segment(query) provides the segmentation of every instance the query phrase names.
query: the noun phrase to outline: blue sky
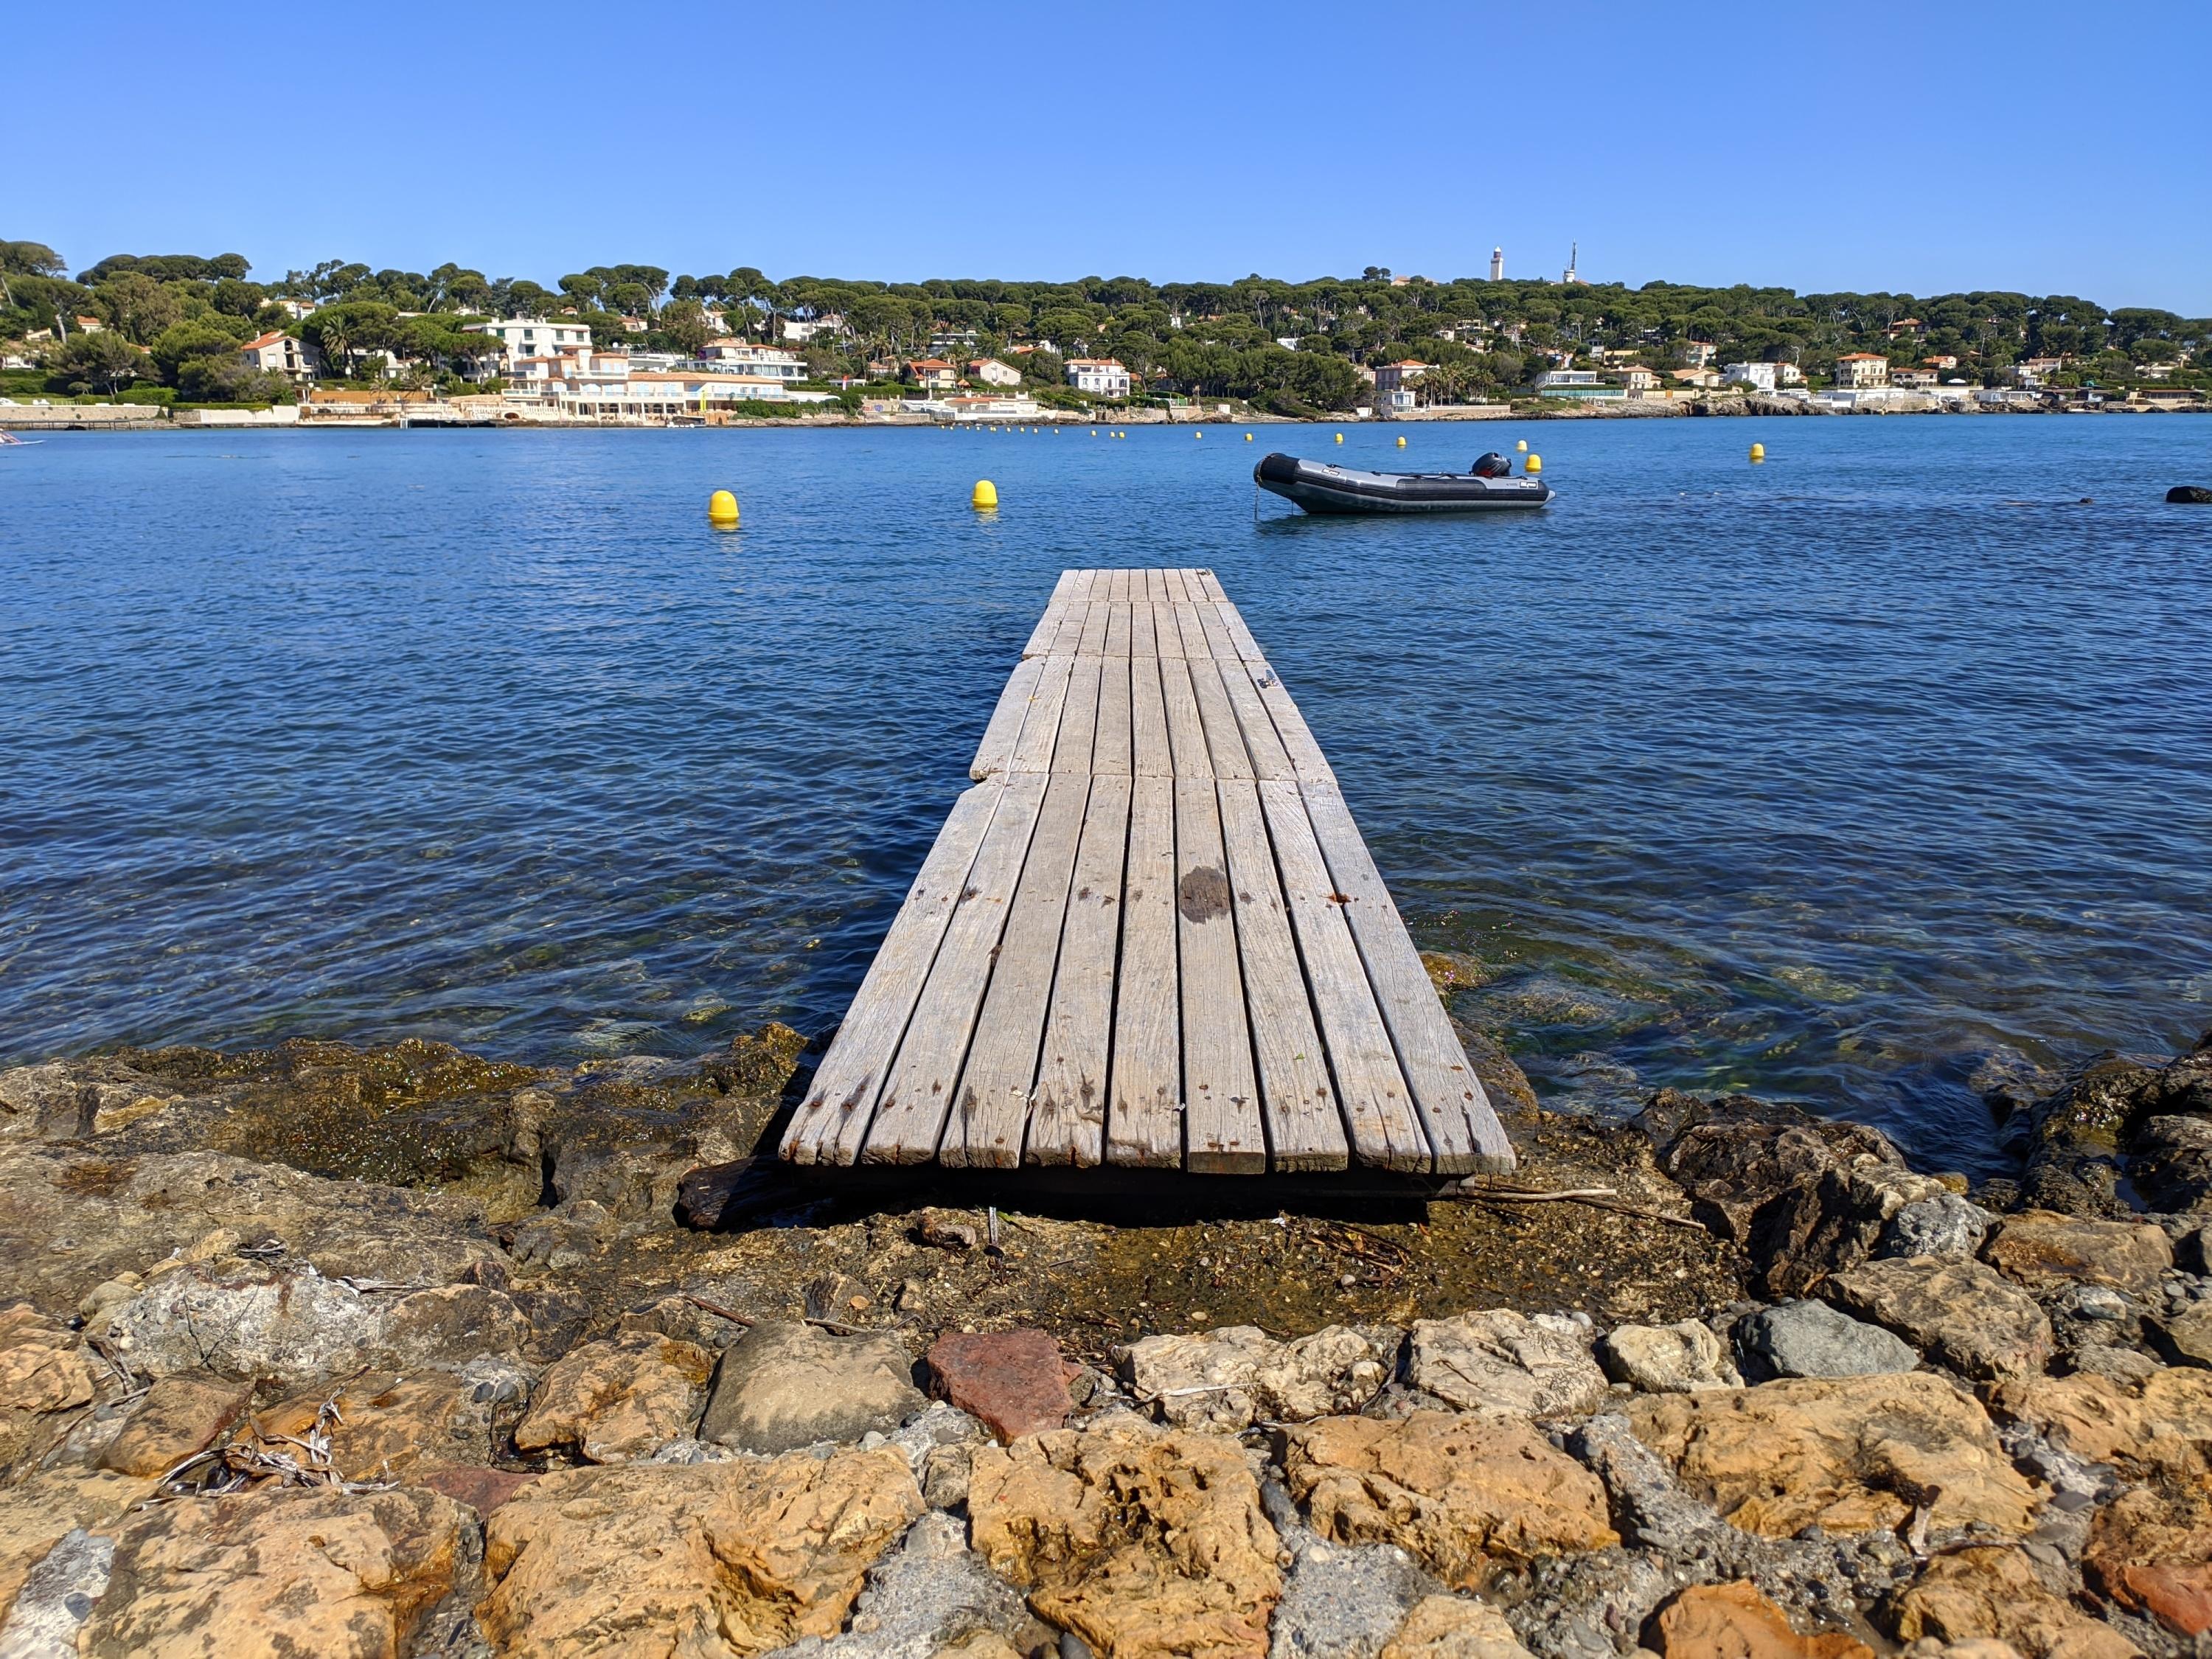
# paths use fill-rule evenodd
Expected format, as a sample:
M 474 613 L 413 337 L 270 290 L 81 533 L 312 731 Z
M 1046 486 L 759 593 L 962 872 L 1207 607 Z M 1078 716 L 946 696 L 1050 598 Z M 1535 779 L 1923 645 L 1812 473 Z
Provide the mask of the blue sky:
M 2212 149 L 2201 122 L 2212 3 L 1660 4 L 1598 0 L 1523 6 L 1328 4 L 893 5 L 579 7 L 157 5 L 125 0 L 70 14 L 68 53 L 13 77 L 0 235 L 49 241 L 78 269 L 112 252 L 242 252 L 264 278 L 332 256 L 422 270 L 443 261 L 547 282 L 590 264 L 635 260 L 698 273 L 754 264 L 773 276 L 1067 277 L 1128 273 L 1164 280 L 1355 274 L 1368 264 L 1438 277 L 1479 274 L 1500 243 L 1511 275 L 1557 274 L 1576 240 L 1586 277 L 1916 292 L 1995 287 L 2212 314 Z

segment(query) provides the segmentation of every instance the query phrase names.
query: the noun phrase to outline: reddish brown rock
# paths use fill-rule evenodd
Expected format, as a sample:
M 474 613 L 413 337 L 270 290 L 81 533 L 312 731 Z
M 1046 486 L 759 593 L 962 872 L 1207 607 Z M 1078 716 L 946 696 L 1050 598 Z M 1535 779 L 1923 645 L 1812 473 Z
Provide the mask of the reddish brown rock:
M 2008 1643 L 2027 1659 L 2138 1659 L 2138 1650 L 2117 1630 L 2089 1617 L 2042 1583 L 2024 1553 L 2009 1546 L 1990 1545 L 1937 1554 L 1911 1584 L 1889 1598 L 1886 1610 L 1892 1629 L 1903 1643 L 1931 1637 L 1948 1643 L 1993 1637 Z
M 20 1303 L 0 1311 L 0 1413 L 46 1413 L 89 1403 L 94 1396 L 94 1382 L 76 1337 L 60 1324 L 35 1311 L 28 1304 Z
M 2179 1635 L 2194 1636 L 2212 1629 L 2212 1485 L 2201 1455 L 2177 1472 L 2180 1477 L 2166 1492 L 2142 1487 L 2129 1491 L 2098 1513 L 2084 1556 L 2094 1581 L 2122 1606 L 2147 1615 Z
M 104 1468 L 130 1475 L 159 1476 L 215 1444 L 241 1420 L 251 1401 L 252 1385 L 206 1374 L 180 1373 L 155 1380 L 100 1460 Z
M 2102 1285 L 2139 1295 L 2158 1288 L 2162 1273 L 2173 1265 L 2172 1246 L 2165 1231 L 2155 1224 L 2090 1219 L 2038 1209 L 2005 1219 L 1982 1251 L 1984 1259 L 2009 1277 L 2031 1285 L 2055 1279 Z
M 993 1333 L 951 1333 L 939 1338 L 926 1355 L 934 1395 L 983 1421 L 1002 1442 L 1061 1427 L 1073 1407 L 1067 1387 L 1077 1370 L 1066 1361 L 1055 1340 L 1042 1330 L 1019 1329 Z
M 454 1499 L 483 1516 L 489 1516 L 539 1477 L 534 1474 L 489 1468 L 452 1468 L 429 1470 L 419 1476 L 419 1485 Z
M 297 1394 L 253 1416 L 250 1431 L 269 1448 L 297 1455 L 295 1442 L 319 1427 L 328 1437 L 331 1466 L 343 1479 L 372 1480 L 415 1476 L 436 1468 L 488 1465 L 493 1454 L 492 1407 L 471 1382 L 444 1372 L 404 1377 L 388 1373 L 368 1373 L 340 1386 Z
M 694 1344 L 647 1330 L 584 1345 L 550 1368 L 514 1438 L 517 1448 L 526 1452 L 569 1445 L 593 1462 L 617 1462 L 647 1457 L 660 1445 L 687 1435 L 696 1423 L 714 1362 L 709 1352 Z
M 1658 1610 L 1651 1623 L 1652 1643 L 1663 1659 L 1875 1659 L 1872 1649 L 1847 1634 L 1834 1632 L 1800 1636 L 1780 1609 L 1748 1581 L 1686 1587 Z

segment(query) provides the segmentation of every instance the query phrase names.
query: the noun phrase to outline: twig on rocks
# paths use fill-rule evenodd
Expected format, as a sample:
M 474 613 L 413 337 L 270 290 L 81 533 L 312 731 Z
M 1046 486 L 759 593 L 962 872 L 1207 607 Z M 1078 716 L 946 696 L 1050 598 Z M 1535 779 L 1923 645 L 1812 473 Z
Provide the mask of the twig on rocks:
M 1709 1231 L 1699 1221 L 1615 1201 L 1617 1189 L 1607 1188 L 1548 1190 L 1498 1187 L 1469 1187 L 1461 1182 L 1438 1194 L 1447 1199 L 1504 1203 L 1574 1202 L 1607 1212 L 1702 1232 Z
M 695 1294 L 684 1293 L 684 1299 L 710 1314 L 749 1329 L 759 1323 L 755 1318 L 742 1315 L 720 1304 Z M 803 1322 L 840 1334 L 854 1335 L 877 1334 L 869 1328 L 856 1327 L 810 1316 L 801 1316 Z

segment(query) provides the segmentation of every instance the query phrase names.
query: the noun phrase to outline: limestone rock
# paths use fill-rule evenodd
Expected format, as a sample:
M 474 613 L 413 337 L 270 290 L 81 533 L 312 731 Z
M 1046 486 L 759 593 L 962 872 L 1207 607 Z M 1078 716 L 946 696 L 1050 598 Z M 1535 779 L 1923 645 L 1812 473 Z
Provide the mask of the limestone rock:
M 1982 1407 L 1938 1376 L 1919 1372 L 1835 1379 L 1793 1379 L 1734 1392 L 1635 1397 L 1626 1408 L 1637 1435 L 1668 1462 L 1685 1486 L 1742 1530 L 1775 1538 L 1790 1538 L 1810 1524 L 1844 1534 L 1894 1529 L 1911 1521 L 1917 1505 L 1928 1504 L 1929 1525 L 1941 1532 L 1977 1522 L 2015 1536 L 2033 1528 L 2038 1494 L 2007 1459 Z
M 1689 1320 L 1666 1326 L 1623 1325 L 1607 1334 L 1597 1344 L 1596 1355 L 1607 1376 L 1651 1394 L 1741 1387 L 1742 1380 L 1710 1328 L 1699 1321 Z
M 1369 1337 L 1338 1324 L 1289 1342 L 1278 1341 L 1255 1327 L 1229 1327 L 1205 1333 L 1152 1336 L 1115 1351 L 1119 1371 L 1139 1401 L 1148 1404 L 1159 1419 L 1179 1426 L 1234 1433 L 1257 1421 L 1295 1421 L 1360 1407 L 1381 1389 L 1389 1375 L 1389 1358 Z
M 1663 1659 L 1874 1659 L 1873 1650 L 1857 1639 L 1840 1632 L 1799 1635 L 1782 1611 L 1748 1581 L 1695 1585 L 1681 1589 L 1654 1615 L 1656 1650 Z
M 1006 1638 L 1036 1626 L 1016 1593 L 968 1547 L 964 1524 L 943 1514 L 926 1514 L 909 1528 L 901 1540 L 871 1569 L 843 1632 L 826 1638 L 805 1638 L 779 1652 L 775 1659 L 936 1659 L 948 1652 L 969 1659 L 1000 1653 L 1018 1656 Z M 998 1649 L 976 1644 L 996 1642 Z
M 1607 1547 L 1619 1540 L 1609 1522 L 1604 1489 L 1595 1475 L 1555 1448 L 1525 1419 L 1422 1411 L 1392 1423 L 1364 1418 L 1330 1418 L 1285 1431 L 1282 1455 L 1286 1481 L 1316 1531 L 1338 1543 L 1395 1543 L 1456 1588 L 1475 1589 L 1492 1564 Z
M 1875 1254 L 1887 1257 L 1925 1256 L 1948 1259 L 1974 1258 L 1995 1218 L 1990 1212 L 1955 1193 L 1945 1192 L 1903 1205 L 1886 1223 L 1878 1239 Z
M 1518 1414 L 1546 1419 L 1580 1416 L 1595 1409 L 1607 1396 L 1607 1379 L 1589 1353 L 1587 1331 L 1574 1321 L 1553 1316 L 1528 1316 L 1503 1309 L 1417 1322 L 1413 1329 L 1410 1379 L 1415 1387 L 1457 1408 L 1490 1414 Z
M 1262 1501 L 1291 1554 L 1284 1593 L 1273 1618 L 1269 1659 L 1376 1659 L 1415 1605 L 1438 1589 L 1435 1577 L 1402 1550 L 1391 1545 L 1343 1546 L 1320 1538 L 1300 1520 L 1286 1491 L 1272 1483 L 1262 1487 Z
M 402 1489 L 355 1495 L 332 1491 L 273 1489 L 216 1498 L 186 1499 L 154 1508 L 125 1530 L 118 1542 L 107 1590 L 82 1632 L 86 1659 L 280 1659 L 303 1652 L 380 1659 L 400 1654 L 426 1611 L 450 1592 L 464 1564 L 467 1513 L 452 1500 L 426 1491 Z
M 1887 1600 L 1887 1619 L 1899 1640 L 1910 1643 L 1929 1636 L 1948 1643 L 1991 1636 L 2009 1644 L 2027 1659 L 2137 1659 L 2138 1650 L 2121 1632 L 2080 1612 L 2042 1583 L 2024 1552 L 2008 1546 L 1985 1546 L 1936 1555 L 1912 1583 Z
M 1462 1597 L 1432 1595 L 1416 1605 L 1381 1653 L 1378 1659 L 1528 1659 L 1528 1651 L 1502 1613 L 1484 1603 Z
M 25 1574 L 11 1609 L 0 1605 L 0 1659 L 76 1659 L 82 1626 L 107 1586 L 114 1549 L 114 1540 L 77 1528 L 66 1532 Z
M 1262 1511 L 1257 1480 L 1234 1441 L 1161 1427 L 1117 1412 L 1080 1431 L 1061 1430 L 977 1450 L 969 1498 L 973 1543 L 997 1571 L 1025 1590 L 1036 1612 L 1114 1659 L 1257 1659 L 1267 1651 L 1269 1615 L 1283 1591 L 1276 1534 Z
M 1078 1369 L 1068 1363 L 1054 1338 L 1040 1330 L 1020 1329 L 994 1333 L 949 1333 L 939 1338 L 926 1355 L 935 1395 L 981 1420 L 1001 1441 L 1062 1427 L 1073 1406 L 1067 1387 Z
M 159 1476 L 216 1443 L 245 1416 L 252 1395 L 251 1386 L 205 1373 L 179 1373 L 155 1380 L 100 1456 L 102 1467 L 129 1475 Z
M 110 1472 L 65 1468 L 40 1472 L 0 1491 L 0 1616 L 11 1606 L 27 1574 L 64 1536 L 79 1528 L 107 1538 L 118 1531 L 131 1506 L 144 1499 L 154 1489 L 154 1481 Z
M 2185 1310 L 2156 1321 L 2156 1332 L 2160 1346 L 2175 1362 L 2195 1366 L 2212 1368 L 2212 1299 L 2191 1304 Z
M 1766 1376 L 1833 1377 L 1911 1371 L 1918 1367 L 1920 1357 L 1908 1344 L 1881 1327 L 1854 1319 L 1820 1303 L 1800 1300 L 1762 1309 L 1747 1316 L 1737 1327 L 1736 1336 L 1749 1364 Z
M 2108 1286 L 2140 1296 L 2157 1289 L 2163 1273 L 2173 1265 L 2172 1243 L 2163 1229 L 2151 1224 L 2087 1219 L 2040 1210 L 2005 1218 L 1983 1251 L 1984 1258 L 2008 1276 L 2029 1285 L 2060 1279 Z
M 701 1437 L 771 1455 L 821 1442 L 851 1442 L 871 1431 L 889 1432 L 925 1408 L 927 1401 L 911 1381 L 912 1361 L 897 1336 L 886 1333 L 841 1337 L 799 1322 L 763 1322 L 723 1352 L 700 1430 Z
M 2039 1373 L 2052 1352 L 2053 1337 L 2049 1320 L 2033 1298 L 1981 1263 L 1916 1258 L 1872 1261 L 1832 1279 L 1829 1295 L 1848 1312 L 1884 1326 L 1948 1367 L 1972 1378 L 1995 1378 Z
M 645 1457 L 661 1446 L 690 1432 L 714 1363 L 707 1351 L 692 1343 L 649 1332 L 634 1332 L 611 1340 L 588 1343 L 550 1366 L 514 1437 L 518 1449 L 529 1453 L 558 1446 L 572 1447 L 588 1461 L 605 1464 Z
M 0 1311 L 0 1412 L 45 1413 L 87 1404 L 94 1397 L 93 1379 L 76 1337 L 60 1324 L 40 1314 L 27 1303 L 19 1303 Z
M 306 1437 L 321 1420 L 330 1442 L 331 1466 L 343 1478 L 360 1481 L 399 1478 L 421 1485 L 433 1471 L 489 1465 L 494 1451 L 492 1386 L 446 1372 L 410 1376 L 370 1371 L 335 1388 L 327 1386 L 295 1395 L 253 1415 L 246 1431 L 273 1450 L 297 1451 L 288 1442 Z
M 2141 1486 L 2124 1492 L 2095 1516 L 2084 1561 L 2095 1582 L 2118 1604 L 2152 1619 L 2179 1636 L 2196 1637 L 2212 1630 L 2212 1476 L 2201 1455 L 2167 1492 Z
M 558 1658 L 718 1659 L 768 1652 L 802 1637 L 836 1634 L 861 1589 L 865 1572 L 922 1511 L 921 1498 L 903 1456 L 889 1449 L 684 1465 L 621 1465 L 557 1472 L 532 1481 L 487 1518 L 485 1571 L 491 1590 L 478 1620 L 500 1654 Z

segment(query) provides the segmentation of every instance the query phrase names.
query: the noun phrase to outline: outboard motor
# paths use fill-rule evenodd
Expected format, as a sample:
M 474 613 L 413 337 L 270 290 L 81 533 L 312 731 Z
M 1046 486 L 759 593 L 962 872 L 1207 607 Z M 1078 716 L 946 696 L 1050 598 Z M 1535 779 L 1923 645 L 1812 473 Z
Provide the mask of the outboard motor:
M 1511 463 L 1504 454 L 1495 452 L 1484 454 L 1477 459 L 1471 469 L 1473 476 L 1486 478 L 1509 477 L 1511 471 Z

